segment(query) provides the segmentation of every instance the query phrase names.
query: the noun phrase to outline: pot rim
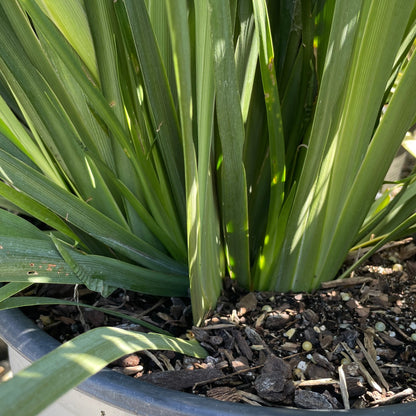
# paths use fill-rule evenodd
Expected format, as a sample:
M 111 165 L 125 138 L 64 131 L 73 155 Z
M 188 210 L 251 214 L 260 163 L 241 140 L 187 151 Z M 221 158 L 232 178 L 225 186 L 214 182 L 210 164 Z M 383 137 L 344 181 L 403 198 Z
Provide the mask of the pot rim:
M 416 411 L 416 402 L 383 406 L 382 407 L 350 410 L 310 410 L 281 407 L 259 407 L 236 403 L 224 402 L 191 394 L 167 389 L 129 377 L 108 369 L 103 369 L 97 374 L 91 377 L 79 385 L 76 389 L 88 395 L 92 395 L 112 405 L 133 413 L 150 415 L 195 416 L 216 416 L 224 414 L 239 416 L 274 416 L 278 415 L 287 416 L 299 416 L 305 412 L 315 415 L 326 415 L 330 412 L 356 413 L 373 415 L 378 414 L 412 416 Z M 18 309 L 0 311 L 0 337 L 10 346 L 30 361 L 35 361 L 58 346 L 59 342 L 38 327 Z

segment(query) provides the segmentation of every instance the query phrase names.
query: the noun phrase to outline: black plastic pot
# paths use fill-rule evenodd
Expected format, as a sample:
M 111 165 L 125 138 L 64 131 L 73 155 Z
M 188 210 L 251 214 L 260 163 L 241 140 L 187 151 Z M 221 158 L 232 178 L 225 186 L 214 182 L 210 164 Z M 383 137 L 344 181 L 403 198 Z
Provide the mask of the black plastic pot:
M 69 398 L 69 406 L 64 404 L 62 408 L 52 408 L 50 414 L 69 415 L 97 415 L 104 414 L 108 416 L 118 415 L 181 416 L 217 416 L 221 415 L 252 416 L 298 416 L 309 413 L 311 416 L 326 415 L 333 413 L 344 413 L 360 415 L 395 415 L 412 416 L 416 414 L 416 403 L 385 406 L 377 408 L 355 410 L 325 411 L 303 410 L 287 408 L 269 408 L 223 402 L 185 393 L 165 389 L 122 375 L 106 368 L 96 375 L 83 382 L 73 393 L 79 396 Z M 35 361 L 59 345 L 57 341 L 38 328 L 18 310 L 0 311 L 0 337 L 9 345 L 9 355 L 14 358 L 17 354 L 30 362 Z M 76 405 L 85 403 L 90 397 L 95 399 L 95 410 L 81 410 Z M 11 364 L 13 368 L 13 358 Z

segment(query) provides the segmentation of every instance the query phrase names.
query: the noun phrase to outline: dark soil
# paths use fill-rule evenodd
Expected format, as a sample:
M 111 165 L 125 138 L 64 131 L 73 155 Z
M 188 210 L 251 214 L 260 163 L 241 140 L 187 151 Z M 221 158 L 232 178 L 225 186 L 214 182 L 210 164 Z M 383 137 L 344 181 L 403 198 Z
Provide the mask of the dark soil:
M 189 300 L 174 298 L 155 298 L 119 291 L 106 300 L 83 288 L 79 288 L 76 294 L 82 302 L 113 308 L 152 323 L 177 336 L 197 339 L 209 354 L 208 359 L 200 360 L 165 351 L 136 353 L 112 364 L 114 370 L 160 385 L 222 400 L 265 406 L 290 406 L 302 408 L 321 408 L 336 409 L 369 407 L 414 400 L 413 393 L 416 389 L 416 247 L 411 238 L 389 246 L 374 256 L 348 279 L 326 283 L 314 294 L 244 293 L 229 282 L 215 312 L 206 321 L 203 328 L 193 328 Z M 100 312 L 68 306 L 28 308 L 26 313 L 50 334 L 63 342 L 90 328 L 105 325 L 113 325 L 133 330 L 145 331 L 141 326 L 119 321 Z M 39 287 L 35 294 L 70 298 L 74 296 L 72 288 L 59 286 Z

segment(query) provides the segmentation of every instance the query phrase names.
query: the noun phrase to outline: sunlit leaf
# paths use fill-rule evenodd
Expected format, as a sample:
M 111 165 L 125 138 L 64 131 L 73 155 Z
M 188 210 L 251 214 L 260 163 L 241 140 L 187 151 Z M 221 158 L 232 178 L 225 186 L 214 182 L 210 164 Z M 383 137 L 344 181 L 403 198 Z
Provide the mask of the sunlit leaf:
M 26 369 L 14 375 L 12 379 L 0 387 L 0 399 L 2 403 L 2 411 L 6 414 L 36 414 L 67 391 L 98 371 L 108 364 L 124 355 L 145 349 L 150 350 L 160 349 L 173 351 L 202 358 L 206 356 L 205 350 L 196 343 L 158 334 L 144 334 L 126 331 L 121 329 L 102 327 L 90 331 L 64 344 L 48 354 Z M 23 396 L 25 400 L 19 400 Z

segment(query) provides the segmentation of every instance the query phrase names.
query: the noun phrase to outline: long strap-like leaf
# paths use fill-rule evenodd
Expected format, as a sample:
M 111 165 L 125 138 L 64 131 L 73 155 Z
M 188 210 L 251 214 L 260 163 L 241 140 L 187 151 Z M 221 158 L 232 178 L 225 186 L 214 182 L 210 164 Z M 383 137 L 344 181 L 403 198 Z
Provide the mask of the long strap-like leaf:
M 70 284 L 88 283 L 91 278 L 97 279 L 98 284 L 162 296 L 186 296 L 189 285 L 187 277 L 173 273 L 155 271 L 109 257 L 93 255 L 87 255 L 66 245 L 62 249 L 68 256 L 71 264 L 66 263 L 51 238 L 23 219 L 0 209 L 0 281 L 5 282 L 11 281 L 20 282 Z M 64 244 L 59 241 L 60 247 Z M 80 277 L 85 276 L 86 280 Z
M 3 179 L 54 212 L 69 223 L 74 225 L 93 237 L 141 264 L 157 270 L 183 274 L 186 269 L 163 253 L 158 251 L 138 237 L 132 234 L 97 210 L 75 196 L 51 182 L 41 174 L 0 149 L 0 163 L 2 167 L 0 175 Z
M 245 172 L 243 162 L 244 130 L 234 59 L 234 50 L 232 39 L 230 7 L 229 3 L 221 0 L 211 0 L 209 4 L 211 16 L 212 55 L 214 60 L 216 95 L 216 104 L 218 128 L 221 142 L 222 153 L 220 187 L 221 191 L 221 209 L 223 221 L 223 229 L 226 240 L 228 265 L 230 276 L 237 279 L 243 287 L 251 287 L 249 248 L 247 190 Z
M 102 327 L 90 331 L 62 345 L 33 364 L 28 368 L 14 375 L 13 379 L 1 385 L 0 394 L 0 400 L 2 404 L 2 412 L 6 415 L 24 416 L 37 414 L 48 405 L 57 399 L 64 393 L 77 385 L 90 376 L 96 373 L 109 363 L 124 355 L 145 349 L 150 350 L 158 349 L 174 351 L 192 356 L 201 357 L 207 356 L 205 350 L 196 343 L 158 334 L 144 334 L 126 331 L 121 329 Z M 23 396 L 26 400 L 18 400 Z

